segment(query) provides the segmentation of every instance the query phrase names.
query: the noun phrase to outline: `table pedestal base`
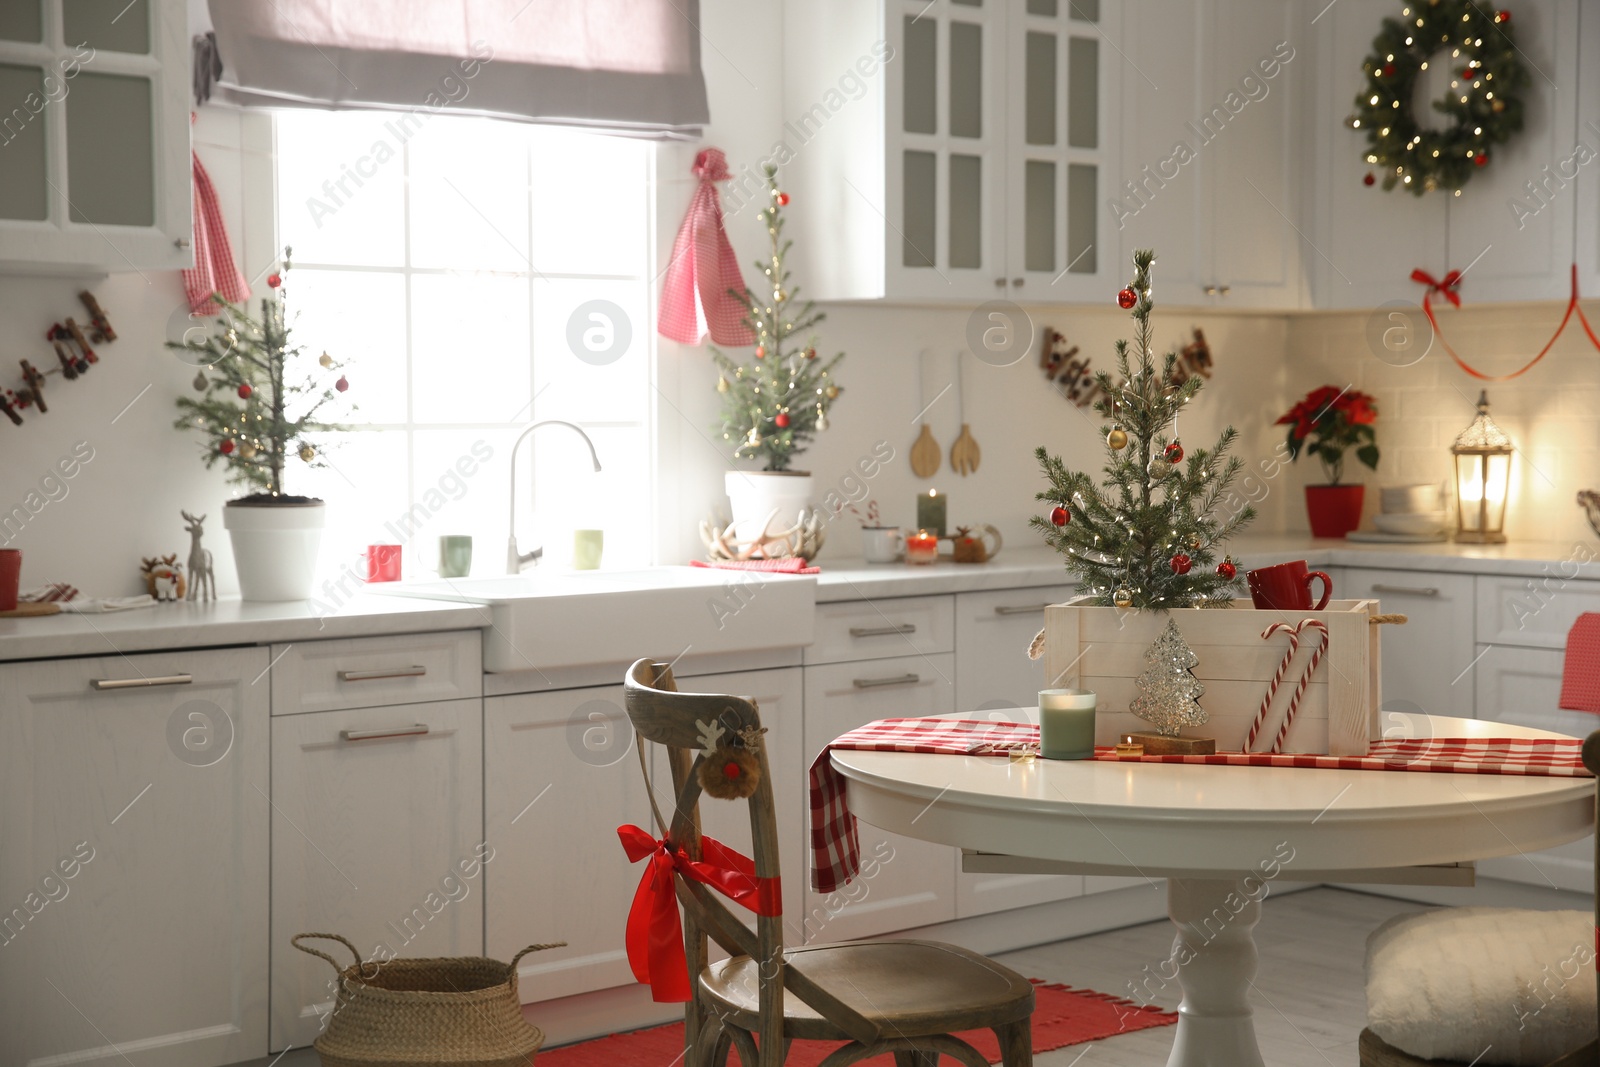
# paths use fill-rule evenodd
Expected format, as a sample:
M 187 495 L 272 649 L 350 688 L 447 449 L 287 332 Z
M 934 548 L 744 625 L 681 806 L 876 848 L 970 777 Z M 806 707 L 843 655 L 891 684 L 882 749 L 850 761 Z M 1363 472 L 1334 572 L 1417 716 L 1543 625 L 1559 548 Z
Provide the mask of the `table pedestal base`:
M 1265 1067 L 1256 1039 L 1248 993 L 1257 969 L 1258 956 L 1252 933 L 1261 916 L 1260 900 L 1249 897 L 1237 881 L 1173 878 L 1169 880 L 1169 916 L 1177 929 L 1171 960 L 1183 992 L 1179 1021 L 1168 1067 Z

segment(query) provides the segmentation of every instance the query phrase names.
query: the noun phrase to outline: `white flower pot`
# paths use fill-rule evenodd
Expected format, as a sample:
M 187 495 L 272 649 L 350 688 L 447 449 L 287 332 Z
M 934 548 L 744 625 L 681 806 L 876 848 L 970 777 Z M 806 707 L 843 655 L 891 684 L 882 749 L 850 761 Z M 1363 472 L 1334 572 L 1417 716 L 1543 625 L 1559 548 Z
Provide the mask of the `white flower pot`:
M 304 600 L 310 597 L 326 515 L 325 505 L 321 500 L 305 503 L 279 504 L 248 504 L 231 501 L 224 509 L 224 523 L 231 540 L 242 599 L 249 601 L 277 601 Z
M 807 472 L 782 472 L 730 470 L 725 473 L 725 489 L 730 501 L 736 539 L 742 543 L 760 536 L 770 516 L 772 531 L 788 530 L 798 522 L 801 514 L 809 505 L 813 477 Z

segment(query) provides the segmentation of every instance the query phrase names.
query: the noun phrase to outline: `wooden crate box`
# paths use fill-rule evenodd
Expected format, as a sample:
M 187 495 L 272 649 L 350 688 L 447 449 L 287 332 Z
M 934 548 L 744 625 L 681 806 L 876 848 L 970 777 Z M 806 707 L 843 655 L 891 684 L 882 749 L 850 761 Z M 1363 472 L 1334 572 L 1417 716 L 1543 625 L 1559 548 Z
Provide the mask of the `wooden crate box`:
M 1137 691 L 1134 679 L 1146 669 L 1145 652 L 1172 619 L 1200 661 L 1192 672 L 1206 687 L 1199 701 L 1210 721 L 1182 729 L 1183 736 L 1215 738 L 1218 752 L 1241 751 L 1264 694 L 1288 649 L 1288 636 L 1281 632 L 1264 641 L 1260 634 L 1276 621 L 1294 625 L 1307 618 L 1319 619 L 1329 627 L 1329 644 L 1301 702 L 1283 752 L 1366 756 L 1369 742 L 1381 738 L 1379 630 L 1368 618 L 1380 612 L 1377 600 L 1332 600 L 1324 611 L 1289 612 L 1256 610 L 1249 600 L 1235 600 L 1229 609 L 1176 609 L 1167 614 L 1061 603 L 1046 608 L 1044 662 L 1048 688 L 1085 688 L 1097 692 L 1096 744 L 1109 745 L 1126 732 L 1153 732 L 1152 725 L 1127 710 Z M 1266 752 L 1279 731 L 1290 698 L 1320 636 L 1314 630 L 1306 629 L 1253 748 Z

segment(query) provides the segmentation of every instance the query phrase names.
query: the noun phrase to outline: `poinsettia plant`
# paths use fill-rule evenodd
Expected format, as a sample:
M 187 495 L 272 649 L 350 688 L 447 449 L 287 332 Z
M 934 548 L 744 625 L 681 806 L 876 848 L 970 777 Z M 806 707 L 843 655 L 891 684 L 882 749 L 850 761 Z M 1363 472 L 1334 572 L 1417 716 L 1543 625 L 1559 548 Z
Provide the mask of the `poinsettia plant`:
M 1380 456 L 1374 433 L 1378 414 L 1375 397 L 1353 389 L 1324 386 L 1315 389 L 1277 420 L 1276 425 L 1288 425 L 1287 446 L 1292 460 L 1297 460 L 1302 450 L 1319 458 L 1330 485 L 1339 484 L 1346 452 L 1353 448 L 1358 461 L 1376 471 Z

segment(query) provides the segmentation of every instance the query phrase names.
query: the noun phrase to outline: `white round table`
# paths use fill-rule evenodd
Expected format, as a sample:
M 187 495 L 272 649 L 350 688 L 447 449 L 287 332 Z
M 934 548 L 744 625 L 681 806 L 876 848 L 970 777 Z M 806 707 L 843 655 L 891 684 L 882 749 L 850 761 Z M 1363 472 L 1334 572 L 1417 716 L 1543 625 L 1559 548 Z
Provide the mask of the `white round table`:
M 1419 881 L 1401 869 L 1455 863 L 1541 849 L 1582 837 L 1594 827 L 1596 786 L 1593 778 L 1034 760 L 846 750 L 834 750 L 832 763 L 846 778 L 849 809 L 861 820 L 897 834 L 985 853 L 1061 863 L 1074 869 L 1169 878 L 1169 915 L 1177 929 L 1172 959 L 1183 996 L 1169 1067 L 1262 1067 L 1248 996 L 1258 960 L 1252 933 L 1272 880 Z M 1504 723 L 1421 715 L 1413 717 L 1414 736 L 1455 737 L 1563 736 Z M 1022 709 L 1033 722 L 1038 709 Z

